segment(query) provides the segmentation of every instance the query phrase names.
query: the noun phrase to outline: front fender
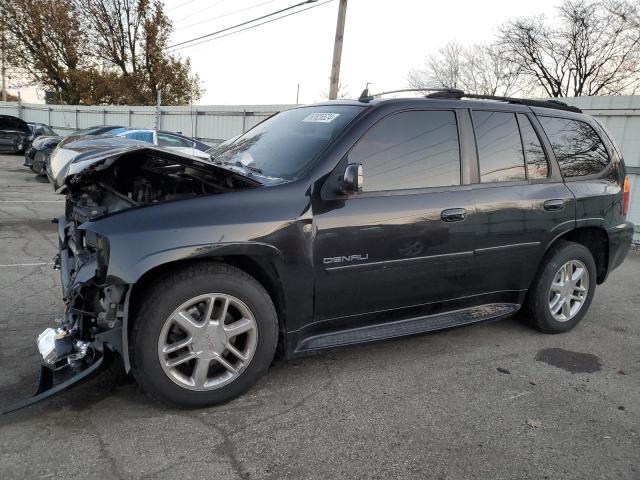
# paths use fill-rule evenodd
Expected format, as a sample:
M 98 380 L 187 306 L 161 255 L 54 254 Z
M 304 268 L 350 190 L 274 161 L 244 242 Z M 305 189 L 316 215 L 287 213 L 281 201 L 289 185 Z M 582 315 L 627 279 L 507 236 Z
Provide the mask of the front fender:
M 124 313 L 121 334 L 121 344 L 118 349 L 122 357 L 125 370 L 128 374 L 130 370 L 129 342 L 130 302 L 132 288 L 144 275 L 152 273 L 153 269 L 163 265 L 186 260 L 203 259 L 214 257 L 236 255 L 248 256 L 254 258 L 260 257 L 269 261 L 279 270 L 279 266 L 283 257 L 282 252 L 275 247 L 265 243 L 248 241 L 184 246 L 165 250 L 148 254 L 126 271 L 125 276 L 136 281 L 124 282 L 120 279 L 109 279 L 121 283 L 129 283 L 123 309 Z
M 265 257 L 275 263 L 280 263 L 283 257 L 282 252 L 272 245 L 254 241 L 231 242 L 204 244 L 198 244 L 176 247 L 148 253 L 133 263 L 122 264 L 115 268 L 109 267 L 109 277 L 119 283 L 135 284 L 147 273 L 160 266 L 179 261 L 203 259 L 231 255 L 243 255 L 255 257 Z

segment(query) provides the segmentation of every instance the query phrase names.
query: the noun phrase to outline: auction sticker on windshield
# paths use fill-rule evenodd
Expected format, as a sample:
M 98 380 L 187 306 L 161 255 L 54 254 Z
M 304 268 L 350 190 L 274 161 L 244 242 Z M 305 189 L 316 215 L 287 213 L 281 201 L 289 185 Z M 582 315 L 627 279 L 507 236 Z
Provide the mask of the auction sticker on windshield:
M 341 114 L 335 113 L 312 113 L 302 120 L 304 122 L 328 123 L 329 123 L 339 116 Z

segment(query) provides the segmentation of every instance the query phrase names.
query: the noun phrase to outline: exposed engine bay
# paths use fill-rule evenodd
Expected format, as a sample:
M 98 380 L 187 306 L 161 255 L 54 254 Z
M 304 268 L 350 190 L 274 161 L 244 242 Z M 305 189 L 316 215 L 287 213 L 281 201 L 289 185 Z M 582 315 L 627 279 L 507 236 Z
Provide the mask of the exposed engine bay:
M 213 172 L 203 166 L 184 164 L 171 159 L 161 158 L 145 152 L 136 152 L 137 155 L 128 154 L 128 158 L 120 158 L 117 163 L 106 169 L 94 169 L 83 172 L 70 180 L 66 211 L 68 219 L 79 223 L 124 210 L 156 203 L 186 199 L 201 195 L 209 195 L 247 188 L 255 187 L 259 184 L 222 168 L 215 168 Z

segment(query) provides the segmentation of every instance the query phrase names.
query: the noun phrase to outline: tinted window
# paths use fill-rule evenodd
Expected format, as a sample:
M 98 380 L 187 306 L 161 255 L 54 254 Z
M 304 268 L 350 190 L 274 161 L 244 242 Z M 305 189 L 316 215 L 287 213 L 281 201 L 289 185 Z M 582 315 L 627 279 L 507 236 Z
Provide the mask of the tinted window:
M 264 175 L 285 178 L 293 178 L 311 163 L 332 141 L 355 116 L 364 109 L 360 106 L 336 105 L 317 106 L 296 108 L 279 113 L 261 123 L 215 153 L 214 161 L 233 164 L 240 163 L 261 171 Z
M 128 132 L 118 135 L 129 139 L 142 141 L 148 143 L 153 143 L 153 133 L 145 131 L 132 131 Z
M 573 177 L 590 175 L 598 173 L 608 165 L 609 158 L 601 139 L 592 127 L 586 123 L 581 121 L 550 117 L 538 117 L 549 139 L 561 170 L 563 177 Z
M 186 141 L 178 137 L 173 136 L 168 134 L 158 133 L 157 136 L 159 146 L 170 147 L 192 147 L 192 142 L 187 143 Z
M 518 120 L 527 166 L 528 179 L 536 179 L 547 178 L 548 174 L 548 162 L 543 148 L 539 138 L 527 116 L 522 114 L 517 114 Z
M 452 111 L 413 111 L 395 114 L 385 118 L 372 127 L 358 142 L 349 153 L 348 159 L 349 163 L 362 163 L 364 175 L 364 191 L 378 191 L 460 185 L 460 158 L 458 136 L 455 115 Z
M 481 183 L 521 181 L 526 179 L 523 150 L 515 114 L 504 112 L 496 112 L 474 111 L 472 115 L 478 151 Z

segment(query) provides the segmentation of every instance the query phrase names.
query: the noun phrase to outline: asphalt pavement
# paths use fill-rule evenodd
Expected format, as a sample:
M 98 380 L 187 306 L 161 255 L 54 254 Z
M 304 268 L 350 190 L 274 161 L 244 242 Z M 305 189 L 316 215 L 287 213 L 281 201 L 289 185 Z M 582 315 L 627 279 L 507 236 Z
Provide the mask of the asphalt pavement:
M 544 335 L 513 319 L 330 352 L 273 366 L 252 391 L 224 406 L 192 411 L 169 409 L 153 404 L 131 379 L 104 377 L 29 409 L 0 417 L 0 478 L 4 480 L 49 478 L 72 479 L 324 479 L 333 478 L 428 479 L 640 479 L 640 252 L 635 251 L 597 292 L 589 313 L 574 331 L 560 335 Z M 62 311 L 59 274 L 51 269 L 51 260 L 57 249 L 56 226 L 49 221 L 63 212 L 64 202 L 44 180 L 22 166 L 21 156 L 0 155 L 0 408 L 33 392 L 39 360 L 34 338 Z

